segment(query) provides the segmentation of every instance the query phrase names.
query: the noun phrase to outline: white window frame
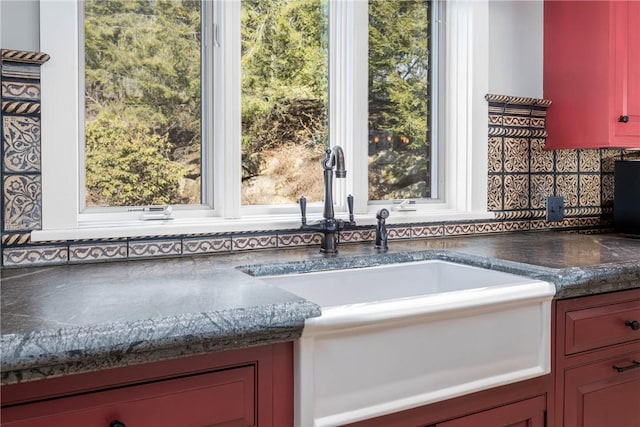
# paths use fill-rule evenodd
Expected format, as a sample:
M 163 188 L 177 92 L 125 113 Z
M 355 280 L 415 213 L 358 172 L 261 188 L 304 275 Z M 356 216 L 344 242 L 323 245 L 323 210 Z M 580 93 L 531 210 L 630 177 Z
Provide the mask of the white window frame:
M 181 211 L 177 219 L 163 222 L 137 220 L 131 213 L 87 214 L 80 213 L 79 163 L 81 152 L 79 143 L 84 133 L 81 123 L 80 86 L 80 27 L 78 8 L 82 5 L 74 0 L 40 1 L 40 22 L 41 50 L 52 57 L 42 68 L 42 212 L 43 229 L 31 232 L 33 241 L 235 231 L 296 228 L 300 225 L 298 206 L 241 206 L 240 85 L 240 27 L 229 23 L 239 22 L 241 2 L 232 0 L 215 3 L 213 29 L 204 39 L 220 44 L 212 52 L 215 71 L 222 77 L 213 81 L 212 104 L 226 106 L 213 114 L 213 126 L 208 127 L 208 137 L 218 141 L 237 141 L 237 143 L 216 144 L 208 154 L 213 166 L 212 209 L 188 209 Z M 446 8 L 444 20 L 433 24 L 443 25 L 445 82 L 439 94 L 441 116 L 433 120 L 439 127 L 439 185 L 445 197 L 420 205 L 416 212 L 392 212 L 387 224 L 452 220 L 493 218 L 487 210 L 487 104 L 483 97 L 488 91 L 488 0 L 443 1 Z M 367 75 L 367 31 L 349 31 L 354 25 L 366 29 L 368 24 L 367 2 L 330 0 L 331 30 L 330 45 L 330 141 L 344 148 L 348 173 L 347 180 L 336 180 L 336 213 L 345 212 L 344 201 L 347 193 L 354 193 L 356 217 L 358 224 L 374 224 L 374 211 L 391 203 L 367 203 L 367 143 L 368 139 L 367 78 L 353 79 L 354 75 Z M 309 216 L 320 212 L 320 203 L 310 205 Z M 205 111 L 210 112 L 212 105 L 205 105 Z M 323 175 L 318 166 L 318 180 Z

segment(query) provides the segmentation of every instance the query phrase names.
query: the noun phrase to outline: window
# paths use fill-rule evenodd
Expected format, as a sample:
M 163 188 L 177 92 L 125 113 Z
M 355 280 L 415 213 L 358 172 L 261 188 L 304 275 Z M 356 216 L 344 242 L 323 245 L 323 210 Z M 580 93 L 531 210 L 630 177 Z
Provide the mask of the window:
M 368 151 L 369 159 L 368 174 L 369 200 L 426 199 L 438 193 L 431 189 L 432 164 L 437 160 L 432 157 L 433 145 L 437 141 L 431 127 L 432 87 L 432 68 L 436 54 L 432 48 L 432 2 L 425 0 L 405 1 L 370 1 L 368 7 L 368 59 L 369 63 L 368 80 L 368 104 L 369 128 Z
M 262 0 L 243 0 L 241 6 L 241 28 L 242 42 L 241 65 L 242 83 L 241 87 L 242 131 L 242 205 L 271 205 L 294 204 L 303 193 L 310 202 L 320 202 L 323 196 L 323 183 L 315 173 L 329 143 L 328 124 L 328 41 L 329 37 L 328 4 L 322 0 L 283 0 L 266 2 Z
M 91 69 L 80 67 L 81 24 L 77 2 L 41 3 L 41 48 L 53 58 L 42 71 L 43 183 L 43 231 L 34 233 L 33 239 L 96 237 L 153 233 L 202 232 L 299 226 L 299 212 L 295 202 L 301 194 L 310 198 L 309 217 L 321 210 L 320 196 L 314 196 L 322 182 L 321 167 L 315 163 L 322 150 L 330 144 L 342 145 L 346 155 L 348 176 L 336 185 L 336 212 L 344 211 L 345 194 L 354 193 L 359 224 L 372 223 L 371 213 L 381 204 L 390 205 L 392 199 L 421 198 L 417 213 L 392 215 L 389 222 L 426 221 L 430 212 L 441 212 L 441 218 L 486 216 L 486 76 L 487 2 L 447 2 L 441 9 L 427 1 L 372 1 L 280 0 L 265 10 L 263 1 L 235 1 L 203 2 L 199 14 L 203 24 L 200 37 L 193 20 L 184 25 L 189 37 L 200 38 L 201 54 L 189 53 L 202 78 L 191 89 L 189 120 L 202 120 L 189 135 L 191 145 L 181 147 L 194 158 L 200 158 L 200 166 L 180 176 L 201 176 L 200 198 L 182 197 L 193 208 L 181 210 L 171 225 L 141 224 L 135 215 L 125 210 L 83 211 L 82 177 L 77 166 L 84 157 L 80 86 L 84 70 L 89 83 L 99 85 L 101 76 L 91 76 Z M 167 127 L 154 142 L 175 162 L 175 142 L 162 137 L 172 133 Z M 121 76 L 122 92 L 136 96 L 140 89 Z M 182 1 L 171 4 L 196 13 L 199 2 Z M 93 104 L 89 104 L 89 128 L 98 115 Z M 256 79 L 254 69 L 269 69 L 269 74 Z M 159 19 L 146 11 L 135 19 Z M 126 106 L 133 111 L 146 110 L 139 105 Z M 305 178 L 308 187 L 292 187 Z M 257 41 L 269 41 L 258 51 Z M 257 197 L 256 187 L 267 190 Z M 139 137 L 149 137 L 143 127 Z M 288 126 L 279 136 L 281 124 Z M 289 178 L 276 183 L 285 173 Z M 148 36 L 132 32 L 131 37 Z
M 202 204 L 202 80 L 202 4 L 197 0 L 165 1 L 128 1 L 124 2 L 85 0 L 83 9 L 84 95 L 81 99 L 84 103 L 84 166 L 79 169 L 83 175 L 85 197 L 79 202 L 89 207 Z

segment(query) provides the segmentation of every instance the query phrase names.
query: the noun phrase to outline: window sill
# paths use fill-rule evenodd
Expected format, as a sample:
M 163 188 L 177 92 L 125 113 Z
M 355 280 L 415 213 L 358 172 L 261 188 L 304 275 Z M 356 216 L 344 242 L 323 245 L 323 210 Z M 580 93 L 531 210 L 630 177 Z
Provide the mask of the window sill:
M 35 230 L 31 232 L 31 242 L 69 240 L 122 238 L 153 236 L 166 236 L 188 234 L 202 234 L 281 230 L 298 230 L 300 226 L 300 216 L 285 215 L 279 216 L 270 216 L 246 217 L 239 219 L 201 218 L 187 218 L 162 221 L 158 220 L 146 221 L 138 220 L 110 222 L 100 221 L 83 222 L 78 228 L 66 229 Z M 495 215 L 491 212 L 464 212 L 454 211 L 420 212 L 416 211 L 408 212 L 391 211 L 391 216 L 386 220 L 387 225 L 452 221 L 492 220 Z M 375 213 L 355 216 L 358 225 L 367 226 L 376 224 Z M 308 224 L 315 221 L 321 217 L 317 214 L 308 216 Z M 338 214 L 338 218 L 346 219 L 346 215 Z

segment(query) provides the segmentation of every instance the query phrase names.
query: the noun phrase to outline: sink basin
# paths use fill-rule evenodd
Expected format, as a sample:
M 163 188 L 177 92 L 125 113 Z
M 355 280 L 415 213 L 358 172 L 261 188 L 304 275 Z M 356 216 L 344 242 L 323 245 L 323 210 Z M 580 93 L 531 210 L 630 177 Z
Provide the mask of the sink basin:
M 301 337 L 295 344 L 295 418 L 297 426 L 335 426 L 379 416 L 550 373 L 550 306 L 555 290 L 553 284 L 512 274 L 438 260 L 428 260 L 370 267 L 262 277 L 264 281 L 316 303 L 322 307 L 322 316 L 307 320 Z

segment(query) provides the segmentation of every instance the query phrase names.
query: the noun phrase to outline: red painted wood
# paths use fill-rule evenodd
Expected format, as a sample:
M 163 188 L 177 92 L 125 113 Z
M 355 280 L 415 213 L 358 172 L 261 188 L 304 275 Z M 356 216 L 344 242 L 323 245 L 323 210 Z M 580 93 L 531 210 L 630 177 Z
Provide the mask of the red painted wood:
M 611 304 L 585 309 L 566 312 L 566 330 L 565 353 L 570 354 L 640 339 L 640 330 L 634 330 L 624 324 L 625 322 L 634 320 L 640 322 L 640 300 L 615 304 Z
M 625 115 L 629 117 L 629 123 L 620 123 L 615 116 L 612 130 L 612 140 L 640 137 L 640 32 L 639 28 L 640 18 L 640 1 L 628 1 L 615 3 L 615 57 L 614 62 L 615 68 L 614 73 L 616 77 L 613 100 L 613 105 L 611 110 L 614 114 Z
M 636 13 L 637 1 L 573 1 L 545 0 L 544 7 L 544 96 L 552 101 L 547 114 L 546 125 L 548 133 L 545 149 L 617 147 L 640 148 L 640 120 L 638 106 L 640 99 L 637 59 L 640 39 L 640 27 L 627 17 Z M 623 124 L 618 122 L 619 115 L 629 115 L 629 122 Z
M 74 416 L 98 416 L 107 417 L 120 414 L 120 409 L 130 416 L 143 413 L 159 417 L 167 407 L 172 413 L 202 416 L 212 415 L 208 411 L 203 414 L 193 409 L 193 405 L 207 409 L 223 408 L 213 414 L 219 417 L 218 423 L 200 424 L 200 417 L 191 424 L 183 422 L 168 424 L 146 421 L 133 424 L 138 426 L 187 425 L 258 425 L 262 427 L 287 427 L 293 425 L 293 343 L 282 343 L 152 363 L 5 386 L 0 389 L 2 401 L 2 423 L 36 416 L 45 418 L 48 425 L 101 425 L 86 422 L 85 418 L 73 419 L 72 423 L 63 422 L 60 418 L 67 409 L 85 407 L 85 411 Z M 139 399 L 134 397 L 132 393 L 141 393 L 148 397 Z M 106 415 L 100 411 L 107 407 L 113 410 Z M 233 377 L 242 372 L 240 379 Z M 193 389 L 193 384 L 201 384 Z
M 498 407 L 508 406 L 523 401 L 542 399 L 543 409 L 551 410 L 550 403 L 552 406 L 554 400 L 550 398 L 553 384 L 553 378 L 551 374 L 525 381 L 467 395 L 445 401 L 371 419 L 349 424 L 350 427 L 408 427 L 441 425 L 436 423 L 486 411 L 491 411 Z M 485 424 L 471 424 L 475 427 L 485 427 Z M 537 416 L 532 413 L 526 416 L 533 417 Z M 552 427 L 551 423 L 546 427 Z
M 612 366 L 622 367 L 631 365 L 633 360 L 640 361 L 640 352 L 626 355 L 566 370 L 564 392 L 565 398 L 564 427 L 599 427 L 604 426 L 627 427 L 640 427 L 640 369 L 634 369 L 624 372 L 617 372 Z
M 288 426 L 293 426 L 294 414 L 294 354 L 292 345 L 279 345 L 273 347 L 273 357 L 271 373 L 272 375 L 272 389 L 271 393 L 273 401 L 272 405 L 273 413 L 273 427 Z
M 619 373 L 612 366 L 629 366 L 633 359 L 640 361 L 640 336 L 624 325 L 620 314 L 635 310 L 640 302 L 640 288 L 588 297 L 557 301 L 555 317 L 556 318 L 555 355 L 552 366 L 556 376 L 555 393 L 555 413 L 553 417 L 556 425 L 566 427 L 614 427 L 640 426 L 640 404 L 640 368 Z M 565 354 L 566 349 L 577 349 L 581 351 Z M 606 337 L 607 329 L 611 337 Z
M 135 386 L 131 386 L 93 393 L 8 408 L 3 411 L 3 425 L 21 427 L 78 426 L 101 426 L 108 427 L 111 421 L 118 420 L 128 426 L 152 426 L 157 427 L 190 426 L 195 427 L 216 426 L 235 427 L 257 425 L 255 410 L 255 366 L 249 366 Z
M 478 413 L 459 418 L 449 421 L 436 424 L 436 427 L 476 427 L 480 426 L 487 427 L 545 427 L 545 400 L 543 396 L 538 397 L 514 403 Z
M 94 372 L 68 375 L 60 377 L 15 384 L 1 387 L 1 402 L 2 406 L 20 402 L 25 402 L 98 390 L 111 387 L 148 381 L 165 379 L 181 375 L 207 372 L 216 369 L 220 369 L 262 361 L 268 370 L 271 365 L 273 357 L 272 353 L 281 347 L 291 348 L 293 343 L 282 343 L 280 344 L 260 346 L 237 350 L 212 353 L 126 367 L 102 370 Z M 258 371 L 258 375 L 263 375 L 262 371 Z

